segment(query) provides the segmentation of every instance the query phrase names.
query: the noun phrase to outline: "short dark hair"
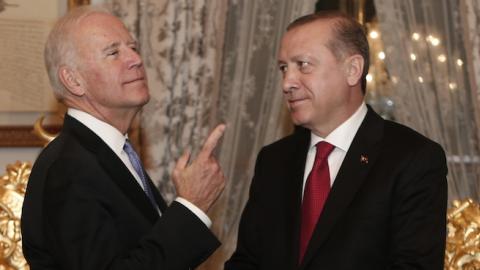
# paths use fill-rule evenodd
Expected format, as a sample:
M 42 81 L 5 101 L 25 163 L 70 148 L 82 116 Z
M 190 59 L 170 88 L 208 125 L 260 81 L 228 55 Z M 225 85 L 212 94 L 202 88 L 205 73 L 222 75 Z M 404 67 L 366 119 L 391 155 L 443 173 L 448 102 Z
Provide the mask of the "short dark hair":
M 364 95 L 366 91 L 366 77 L 368 73 L 369 65 L 369 47 L 367 38 L 363 26 L 351 17 L 339 11 L 321 11 L 300 17 L 289 24 L 286 31 L 320 20 L 332 20 L 332 35 L 333 37 L 326 45 L 338 60 L 342 60 L 347 56 L 358 53 L 364 58 L 364 66 L 361 81 L 361 88 Z

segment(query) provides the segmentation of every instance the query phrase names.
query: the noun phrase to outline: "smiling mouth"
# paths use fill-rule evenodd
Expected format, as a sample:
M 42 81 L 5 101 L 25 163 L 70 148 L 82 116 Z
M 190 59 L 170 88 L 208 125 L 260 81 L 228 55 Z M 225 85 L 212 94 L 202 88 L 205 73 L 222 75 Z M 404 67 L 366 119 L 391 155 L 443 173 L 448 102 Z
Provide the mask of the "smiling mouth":
M 135 79 L 124 82 L 124 84 L 128 84 L 140 81 L 144 81 L 146 79 L 143 77 L 138 77 L 140 78 L 135 78 Z
M 300 98 L 296 99 L 292 99 L 288 100 L 289 105 L 290 104 L 294 104 L 307 100 L 304 98 Z
M 303 106 L 304 102 L 308 100 L 309 99 L 303 98 L 298 98 L 300 99 L 296 99 L 288 100 L 288 105 L 289 109 L 294 110 Z

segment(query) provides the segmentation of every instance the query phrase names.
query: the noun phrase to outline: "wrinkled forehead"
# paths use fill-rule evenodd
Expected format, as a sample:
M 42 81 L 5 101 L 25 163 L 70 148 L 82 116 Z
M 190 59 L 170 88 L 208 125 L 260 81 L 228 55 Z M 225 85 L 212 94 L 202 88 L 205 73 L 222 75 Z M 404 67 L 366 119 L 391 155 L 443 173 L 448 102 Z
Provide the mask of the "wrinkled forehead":
M 83 18 L 78 22 L 77 29 L 74 29 L 76 42 L 91 42 L 104 40 L 106 42 L 127 42 L 134 41 L 134 39 L 124 24 L 116 17 L 112 15 L 104 13 L 93 13 Z
M 119 44 L 126 44 L 135 43 L 135 40 L 122 22 L 115 16 L 105 13 L 92 13 L 80 20 L 73 31 L 73 48 L 75 52 L 79 57 L 76 60 L 81 63 L 90 59 L 94 59 L 102 56 L 104 51 L 108 48 L 114 46 L 119 46 Z
M 315 39 L 319 41 L 326 41 L 330 39 L 332 34 L 332 30 L 334 23 L 334 19 L 317 19 L 317 20 L 305 23 L 305 24 L 298 25 L 286 31 L 283 37 L 282 41 L 293 39 L 298 40 L 309 39 Z
M 304 50 L 308 51 L 314 48 L 326 47 L 332 36 L 331 23 L 325 19 L 321 21 L 316 21 L 297 26 L 287 31 L 282 38 L 280 46 L 279 54 L 285 51 L 299 51 Z

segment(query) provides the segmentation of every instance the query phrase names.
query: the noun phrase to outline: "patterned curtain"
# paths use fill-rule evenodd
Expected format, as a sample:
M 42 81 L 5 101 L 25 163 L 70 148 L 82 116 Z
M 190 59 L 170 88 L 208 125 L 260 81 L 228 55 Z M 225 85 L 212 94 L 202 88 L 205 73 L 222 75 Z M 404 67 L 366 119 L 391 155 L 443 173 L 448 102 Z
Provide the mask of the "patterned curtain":
M 282 0 L 232 0 L 228 1 L 188 0 L 107 0 L 115 12 L 138 38 L 148 74 L 152 99 L 142 112 L 140 132 L 143 158 L 148 171 L 167 200 L 173 200 L 175 193 L 170 178 L 170 173 L 176 160 L 187 147 L 195 153 L 210 130 L 219 122 L 227 122 L 227 129 L 217 154 L 227 178 L 227 184 L 224 193 L 209 214 L 213 221 L 213 229 L 224 244 L 200 269 L 223 269 L 223 263 L 230 255 L 235 247 L 238 222 L 247 196 L 256 155 L 260 147 L 287 134 L 292 129 L 283 104 L 280 84 L 280 74 L 277 68 L 277 47 L 288 23 L 298 16 L 314 11 L 315 0 L 294 1 Z
M 113 11 L 123 19 L 139 39 L 140 47 L 147 70 L 152 99 L 142 112 L 140 133 L 143 159 L 146 168 L 167 200 L 171 201 L 175 195 L 174 187 L 169 177 L 176 160 L 187 148 L 194 153 L 198 150 L 209 131 L 218 121 L 216 117 L 219 92 L 219 82 L 227 1 L 187 0 L 109 0 L 113 5 Z
M 473 98 L 476 102 L 477 105 L 480 100 L 480 33 L 480 2 L 476 0 L 462 0 L 460 3 L 460 14 L 462 25 L 462 29 L 464 36 L 464 43 L 466 47 L 466 55 L 469 73 L 470 84 L 473 86 Z M 480 127 L 478 123 L 476 127 Z
M 277 52 L 281 37 L 285 31 L 287 24 L 297 17 L 313 12 L 316 0 L 293 1 L 285 0 L 264 0 L 260 1 L 250 0 L 231 0 L 228 7 L 228 11 L 222 72 L 221 77 L 221 87 L 218 119 L 228 124 L 219 155 L 222 166 L 228 178 L 228 183 L 223 195 L 213 209 L 214 225 L 215 230 L 222 240 L 222 247 L 209 262 L 205 265 L 204 269 L 223 269 L 222 264 L 231 254 L 236 244 L 236 236 L 240 215 L 246 201 L 256 156 L 261 147 L 291 132 L 292 125 L 286 113 L 280 85 L 281 76 L 277 66 Z
M 479 147 L 479 95 L 478 91 L 479 71 L 479 3 L 474 0 L 401 0 L 374 0 L 377 13 L 386 55 L 385 61 L 393 88 L 393 99 L 395 103 L 395 118 L 400 122 L 405 123 L 428 137 L 440 143 L 446 150 L 449 168 L 449 200 L 470 197 L 478 201 L 480 197 Z M 471 68 L 476 66 L 476 72 Z M 476 61 L 472 54 L 476 55 Z

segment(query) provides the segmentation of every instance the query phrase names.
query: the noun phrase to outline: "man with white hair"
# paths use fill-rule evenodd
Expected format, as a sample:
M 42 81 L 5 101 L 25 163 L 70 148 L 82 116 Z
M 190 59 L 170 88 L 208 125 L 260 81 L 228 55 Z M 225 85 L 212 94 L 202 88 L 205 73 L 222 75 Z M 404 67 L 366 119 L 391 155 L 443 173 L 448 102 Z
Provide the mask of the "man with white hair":
M 128 140 L 127 133 L 136 114 L 149 100 L 149 92 L 145 70 L 137 48 L 137 44 L 121 21 L 107 11 L 91 7 L 82 7 L 73 10 L 56 23 L 46 43 L 45 58 L 48 72 L 56 97 L 68 107 L 62 131 L 42 152 L 35 163 L 29 181 L 24 202 L 22 218 L 23 250 L 31 269 L 89 269 L 191 269 L 206 259 L 221 244 L 210 230 L 211 222 L 206 213 L 224 188 L 224 176 L 212 153 L 224 130 L 225 125 L 219 125 L 209 136 L 195 160 L 189 163 L 190 156 L 187 152 L 178 161 L 172 175 L 178 194 L 177 199 L 168 207 L 143 168 L 139 159 Z

